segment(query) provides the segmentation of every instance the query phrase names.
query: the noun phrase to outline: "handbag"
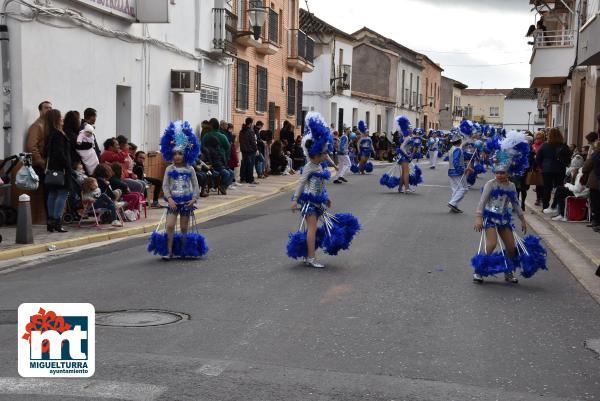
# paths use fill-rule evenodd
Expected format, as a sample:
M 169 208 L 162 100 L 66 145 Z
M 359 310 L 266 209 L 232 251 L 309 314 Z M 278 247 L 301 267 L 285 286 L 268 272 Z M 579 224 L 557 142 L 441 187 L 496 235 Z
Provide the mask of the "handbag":
M 61 187 L 65 185 L 65 174 L 64 170 L 52 170 L 48 169 L 49 160 L 47 160 L 45 174 L 44 182 L 46 186 L 55 187 Z
M 531 170 L 531 171 L 527 173 L 526 180 L 526 185 L 530 185 L 541 186 L 543 185 L 543 178 L 542 174 L 538 171 L 534 170 Z

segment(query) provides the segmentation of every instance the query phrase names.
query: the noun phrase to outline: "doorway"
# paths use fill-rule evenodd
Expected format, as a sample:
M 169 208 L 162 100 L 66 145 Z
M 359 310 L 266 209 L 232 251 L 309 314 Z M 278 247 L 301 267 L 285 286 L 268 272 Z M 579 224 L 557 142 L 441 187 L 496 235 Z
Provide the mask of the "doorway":
M 342 132 L 343 131 L 344 117 L 344 109 L 342 108 L 341 107 L 338 111 L 338 132 Z
M 116 135 L 122 135 L 126 137 L 132 142 L 131 133 L 131 87 L 118 85 L 116 89 Z
M 568 144 L 574 143 L 578 146 L 582 145 L 584 134 L 585 136 L 584 127 L 585 117 L 585 113 L 586 101 L 585 103 L 586 95 L 586 86 L 587 82 L 585 77 L 581 81 L 580 98 L 578 114 L 578 128 L 576 132 L 577 134 L 577 138 L 569 138 Z

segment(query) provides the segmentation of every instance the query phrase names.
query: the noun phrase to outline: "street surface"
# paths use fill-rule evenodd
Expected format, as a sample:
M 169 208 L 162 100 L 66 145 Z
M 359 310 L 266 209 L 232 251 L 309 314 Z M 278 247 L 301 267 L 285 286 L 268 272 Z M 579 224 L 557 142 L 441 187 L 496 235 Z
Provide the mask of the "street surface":
M 462 203 L 463 215 L 449 214 L 446 205 L 449 195 L 445 165 L 432 172 L 423 164 L 425 183 L 414 195 L 401 195 L 378 185 L 381 167 L 371 176 L 349 176 L 350 184 L 328 187 L 335 212 L 351 212 L 358 216 L 364 228 L 349 251 L 337 257 L 322 256 L 327 269 L 310 269 L 285 256 L 286 235 L 297 228 L 300 216 L 289 211 L 290 193 L 200 225 L 212 250 L 204 260 L 164 262 L 145 252 L 145 239 L 132 239 L 0 276 L 0 339 L 0 400 L 156 399 L 161 400 L 504 400 L 595 400 L 600 398 L 600 359 L 583 345 L 586 340 L 600 339 L 600 307 L 553 255 L 549 254 L 549 271 L 514 286 L 497 277 L 480 286 L 471 282 L 470 256 L 476 251 L 479 235 L 472 230 L 474 211 L 485 177 L 481 178 Z M 137 328 L 96 327 L 96 375 L 90 380 L 58 380 L 18 379 L 16 325 L 10 318 L 21 302 L 90 302 L 99 312 L 132 309 L 163 310 L 189 314 L 190 319 L 167 325 Z

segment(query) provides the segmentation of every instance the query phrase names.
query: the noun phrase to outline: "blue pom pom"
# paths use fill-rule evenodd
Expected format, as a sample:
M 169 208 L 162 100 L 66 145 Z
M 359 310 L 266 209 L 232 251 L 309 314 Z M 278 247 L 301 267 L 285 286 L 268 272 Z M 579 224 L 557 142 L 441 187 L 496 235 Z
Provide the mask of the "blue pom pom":
M 449 157 L 450 156 L 446 155 L 443 160 L 444 161 L 449 161 Z
M 417 165 L 415 165 L 412 173 L 409 174 L 409 184 L 412 186 L 417 186 L 422 183 L 423 183 L 422 172 L 421 168 Z
M 335 218 L 333 222 L 333 226 L 330 231 L 330 235 L 325 236 L 322 245 L 325 252 L 330 255 L 337 255 L 340 251 L 349 249 L 351 243 L 354 237 L 361 229 L 360 223 L 356 217 L 349 213 L 341 213 L 335 215 Z
M 443 152 L 442 151 L 438 151 L 438 158 L 441 158 L 443 156 Z
M 480 254 L 475 255 L 471 260 L 471 263 L 474 269 L 474 273 L 478 274 L 484 277 L 491 276 L 502 273 L 514 272 L 516 268 L 515 264 L 511 260 L 507 258 L 500 252 L 496 252 L 490 255 Z
M 356 164 L 352 164 L 350 169 L 352 173 L 356 174 L 359 173 L 359 166 Z
M 168 242 L 167 233 L 154 231 L 150 236 L 147 251 L 155 255 L 168 256 L 169 252 L 168 251 Z
M 294 259 L 305 258 L 308 256 L 307 239 L 307 235 L 306 231 L 297 231 L 299 232 L 289 234 L 289 239 L 287 245 L 287 256 Z
M 520 257 L 520 263 L 522 271 L 521 274 L 524 278 L 530 278 L 539 270 L 548 270 L 547 268 L 546 261 L 547 253 L 541 243 L 541 239 L 538 236 L 528 235 L 523 240 L 526 249 L 529 255 L 521 254 Z
M 207 254 L 209 250 L 204 236 L 198 233 L 188 233 L 185 237 L 181 256 L 188 257 L 199 257 L 203 256 Z
M 368 174 L 369 173 L 373 172 L 374 167 L 372 161 L 371 163 L 370 161 L 365 164 L 365 170 Z
M 486 170 L 484 165 L 480 164 L 476 164 L 474 167 L 474 170 L 475 174 L 482 174 L 486 173 Z
M 385 173 L 380 179 L 379 183 L 383 186 L 387 186 L 388 182 L 389 182 L 390 176 L 389 174 Z

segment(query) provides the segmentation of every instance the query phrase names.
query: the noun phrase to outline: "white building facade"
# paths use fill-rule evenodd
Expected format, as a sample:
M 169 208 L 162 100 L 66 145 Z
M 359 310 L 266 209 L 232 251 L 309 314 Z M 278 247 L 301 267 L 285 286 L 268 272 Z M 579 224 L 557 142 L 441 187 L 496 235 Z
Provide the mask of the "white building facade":
M 536 88 L 516 88 L 506 96 L 504 103 L 504 117 L 503 127 L 507 130 L 514 130 L 521 131 L 528 130 L 534 132 L 545 127 L 544 109 L 538 109 L 538 94 Z
M 8 52 L 10 71 L 3 70 L 5 86 L 10 83 L 11 97 L 4 96 L 4 122 L 10 122 L 2 148 L 4 156 L 22 151 L 28 126 L 38 117 L 37 105 L 46 99 L 64 113 L 72 109 L 83 113 L 84 108 L 91 107 L 98 111 L 96 127 L 98 142 L 122 134 L 147 151 L 157 150 L 161 132 L 171 120 L 186 119 L 196 128 L 202 120 L 212 118 L 229 119 L 231 107 L 231 55 L 221 49 L 214 39 L 220 36 L 224 21 L 219 10 L 227 6 L 225 0 L 197 0 L 177 4 L 167 0 L 134 0 L 115 2 L 113 6 L 99 6 L 95 0 L 54 0 L 51 4 L 36 6 L 37 11 L 14 2 L 7 7 L 11 17 L 6 18 L 9 42 Z M 177 72 L 172 79 L 172 71 L 186 71 L 183 75 Z M 139 23 L 140 19 L 159 23 Z
M 353 50 L 354 38 L 310 14 L 306 10 L 300 9 L 300 28 L 312 37 L 315 41 L 315 50 L 314 71 L 303 74 L 304 89 L 303 96 L 303 103 L 305 111 L 316 111 L 322 114 L 324 118 L 338 130 L 348 127 L 356 126 L 360 119 L 365 119 L 365 107 L 360 100 L 352 96 Z M 371 128 L 370 120 L 367 122 L 372 132 L 375 127 Z

